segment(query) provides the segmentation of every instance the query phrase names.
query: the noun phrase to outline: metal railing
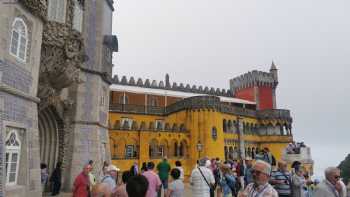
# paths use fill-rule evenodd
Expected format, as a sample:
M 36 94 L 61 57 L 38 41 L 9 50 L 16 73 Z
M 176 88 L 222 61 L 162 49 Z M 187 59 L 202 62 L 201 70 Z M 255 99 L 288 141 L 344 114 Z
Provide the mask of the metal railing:
M 262 119 L 281 119 L 286 120 L 291 122 L 292 120 L 289 110 L 279 109 L 258 110 L 254 110 L 236 106 L 231 105 L 226 103 L 222 103 L 218 97 L 212 96 L 196 96 L 181 100 L 177 102 L 166 107 L 155 106 L 151 106 L 128 104 L 110 104 L 110 112 L 119 112 L 136 113 L 156 115 L 164 115 L 169 114 L 183 110 L 190 109 L 194 109 L 209 108 L 214 109 L 221 112 L 235 115 L 252 117 Z

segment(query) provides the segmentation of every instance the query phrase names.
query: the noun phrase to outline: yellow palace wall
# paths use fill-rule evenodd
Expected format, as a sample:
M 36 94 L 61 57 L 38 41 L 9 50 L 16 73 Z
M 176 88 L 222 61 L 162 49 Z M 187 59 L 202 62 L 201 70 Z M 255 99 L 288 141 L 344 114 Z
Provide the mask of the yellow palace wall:
M 114 141 L 114 144 L 118 144 L 122 139 L 127 144 L 134 144 L 140 147 L 139 159 L 121 159 L 113 160 L 112 163 L 118 166 L 122 171 L 129 170 L 130 166 L 137 161 L 140 167 L 143 162 L 153 161 L 157 164 L 161 158 L 153 159 L 149 157 L 149 142 L 154 139 L 159 142 L 163 142 L 168 144 L 170 149 L 172 148 L 172 142 L 179 142 L 183 141 L 186 145 L 186 155 L 180 158 L 170 155 L 166 155 L 168 159 L 173 167 L 176 160 L 181 160 L 185 171 L 185 175 L 189 175 L 199 157 L 207 156 L 212 159 L 218 157 L 223 161 L 225 158 L 224 147 L 229 145 L 225 145 L 225 139 L 229 139 L 238 140 L 238 135 L 234 133 L 223 133 L 223 119 L 232 120 L 237 120 L 238 116 L 223 113 L 210 109 L 199 109 L 197 110 L 185 110 L 171 114 L 167 116 L 161 116 L 111 112 L 109 114 L 110 125 L 113 125 L 115 121 L 124 118 L 130 118 L 135 121 L 140 125 L 143 120 L 148 128 L 149 122 L 162 119 L 166 123 L 175 124 L 185 124 L 186 132 L 158 131 L 145 131 L 114 129 L 109 129 L 110 141 Z M 245 135 L 246 146 L 250 145 L 261 149 L 267 146 L 278 161 L 281 159 L 282 151 L 291 140 L 292 142 L 292 136 L 283 136 L 275 135 L 271 136 Z M 252 117 L 240 117 L 242 122 L 257 124 L 260 122 Z M 203 145 L 203 151 L 199 153 L 197 149 L 198 141 Z M 217 135 L 215 140 L 212 136 L 212 129 L 216 127 Z M 114 145 L 110 142 L 112 158 L 115 153 Z M 277 124 L 278 120 L 272 120 L 268 123 Z M 170 153 L 174 150 L 168 150 Z

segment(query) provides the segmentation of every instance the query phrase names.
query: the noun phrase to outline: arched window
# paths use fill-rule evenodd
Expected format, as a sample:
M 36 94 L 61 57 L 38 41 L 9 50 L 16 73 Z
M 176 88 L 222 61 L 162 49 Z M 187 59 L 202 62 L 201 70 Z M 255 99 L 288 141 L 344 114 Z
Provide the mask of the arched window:
M 227 130 L 227 126 L 226 119 L 223 119 L 223 132 L 226 132 Z
M 16 18 L 15 19 L 12 25 L 12 29 L 10 47 L 10 53 L 21 61 L 25 62 L 26 60 L 26 54 L 28 39 L 28 34 L 26 25 L 22 18 Z
M 229 120 L 227 122 L 227 128 L 226 128 L 228 133 L 232 133 L 233 129 L 232 126 L 232 122 L 233 121 Z
M 17 180 L 19 167 L 20 154 L 21 146 L 21 141 L 19 140 L 17 131 L 14 129 L 12 129 L 7 136 L 5 143 L 6 147 L 5 167 L 6 171 L 6 184 L 9 185 L 15 185 L 17 184 Z
M 48 5 L 48 20 L 55 21 L 62 23 L 65 23 L 66 13 L 66 0 L 49 0 L 47 1 Z
M 177 157 L 178 155 L 178 144 L 176 141 L 174 144 L 174 156 Z

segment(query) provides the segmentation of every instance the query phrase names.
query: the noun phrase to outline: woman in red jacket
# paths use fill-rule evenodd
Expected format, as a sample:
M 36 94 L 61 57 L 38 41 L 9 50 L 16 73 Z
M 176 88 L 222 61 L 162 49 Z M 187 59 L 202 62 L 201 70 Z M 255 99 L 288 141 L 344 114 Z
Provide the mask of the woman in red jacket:
M 88 164 L 89 165 L 85 165 L 82 172 L 77 176 L 74 182 L 73 189 L 73 197 L 89 197 L 90 195 L 90 190 L 89 173 L 92 169 L 92 166 Z

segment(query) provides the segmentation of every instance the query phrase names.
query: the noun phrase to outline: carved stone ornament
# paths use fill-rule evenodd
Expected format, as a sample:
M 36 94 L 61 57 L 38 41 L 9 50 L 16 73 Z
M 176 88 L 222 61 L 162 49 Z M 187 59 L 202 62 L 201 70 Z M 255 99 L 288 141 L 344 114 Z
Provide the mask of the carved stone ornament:
M 80 33 L 73 30 L 66 24 L 51 21 L 44 24 L 43 41 L 41 51 L 41 59 L 38 96 L 43 102 L 49 102 L 53 101 L 47 97 L 57 97 L 62 89 L 68 87 L 74 83 L 79 83 L 79 68 L 84 61 L 86 61 L 87 57 L 84 52 L 84 46 L 82 37 Z M 42 104 L 40 105 L 49 105 L 50 103 Z
M 32 13 L 37 16 L 41 18 L 41 19 L 45 21 L 46 20 L 47 10 L 47 5 L 46 0 L 19 0 L 24 6 L 28 8 L 31 12 Z

